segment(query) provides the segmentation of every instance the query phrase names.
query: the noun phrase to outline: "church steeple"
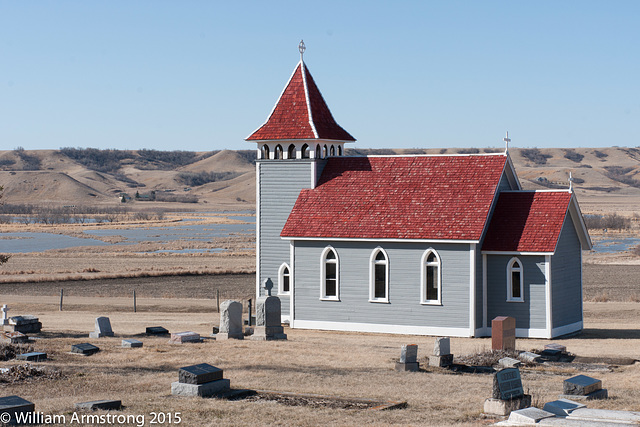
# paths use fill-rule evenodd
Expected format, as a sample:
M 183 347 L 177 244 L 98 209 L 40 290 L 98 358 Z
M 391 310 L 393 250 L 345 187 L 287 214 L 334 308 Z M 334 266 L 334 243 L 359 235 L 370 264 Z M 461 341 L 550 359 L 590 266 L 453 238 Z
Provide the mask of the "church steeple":
M 307 147 L 314 157 L 325 157 L 332 154 L 329 147 L 326 153 L 316 153 L 318 147 L 323 151 L 325 146 L 334 147 L 334 155 L 341 155 L 343 151 L 343 143 L 356 141 L 350 134 L 337 124 L 303 60 L 303 55 L 305 48 L 303 41 L 299 44 L 300 60 L 268 118 L 266 122 L 249 136 L 246 140 L 263 144 L 263 158 L 291 158 L 290 156 L 276 157 L 276 150 L 282 150 L 282 143 L 286 141 L 284 151 L 291 155 L 291 145 L 295 146 L 298 158 L 305 158 L 303 147 Z

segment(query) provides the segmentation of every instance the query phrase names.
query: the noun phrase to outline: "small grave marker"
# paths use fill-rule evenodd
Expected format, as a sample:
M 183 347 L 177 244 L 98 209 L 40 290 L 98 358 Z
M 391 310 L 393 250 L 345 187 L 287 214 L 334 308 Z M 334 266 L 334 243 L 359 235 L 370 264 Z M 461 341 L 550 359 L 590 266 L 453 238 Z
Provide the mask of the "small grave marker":
M 24 399 L 16 395 L 10 395 L 12 396 L 0 397 L 0 414 L 8 414 L 8 420 L 2 419 L 2 424 L 8 424 L 17 423 L 17 414 L 28 413 L 35 412 L 35 404 Z
M 243 308 L 240 302 L 230 300 L 226 300 L 220 304 L 220 324 L 218 333 L 216 335 L 216 340 L 237 339 L 244 339 L 242 320 L 242 314 Z
M 429 365 L 437 367 L 445 367 L 449 366 L 453 364 L 453 354 L 450 354 L 450 337 L 436 337 L 434 343 L 434 354 L 429 356 Z
M 522 363 L 520 360 L 514 359 L 510 357 L 501 358 L 498 362 L 500 366 L 507 368 L 513 368 L 518 367 L 522 365 Z
M 532 363 L 536 363 L 540 362 L 541 358 L 538 354 L 530 352 L 522 352 L 518 355 L 518 359 L 522 360 L 524 362 Z
M 493 398 L 495 398 L 504 400 L 518 398 L 524 396 L 524 392 L 521 380 L 520 373 L 518 368 L 505 368 L 498 372 L 494 375 L 493 392 Z
M 594 378 L 583 375 L 578 375 L 563 381 L 563 394 L 559 398 L 566 398 L 574 400 L 581 400 L 604 399 L 608 398 L 608 393 L 607 389 L 602 389 L 602 381 Z
M 110 319 L 107 317 L 99 317 L 95 319 L 95 331 L 90 333 L 89 337 L 92 338 L 109 337 L 113 337 L 114 334 L 111 328 Z
M 410 371 L 414 372 L 419 370 L 419 364 L 417 361 L 417 357 L 418 345 L 414 344 L 410 344 L 408 345 L 402 345 L 401 349 L 401 353 L 400 357 L 399 362 L 396 362 L 395 369 L 397 371 Z
M 172 333 L 170 338 L 169 343 L 175 344 L 192 343 L 197 343 L 201 342 L 200 334 L 190 331 L 184 331 L 186 332 Z
M 201 384 L 222 379 L 223 377 L 223 370 L 206 363 L 199 364 L 185 367 L 179 369 L 179 382 L 187 384 Z
M 562 353 L 566 353 L 566 346 L 556 343 L 550 343 L 552 344 L 547 344 L 544 346 L 544 350 L 558 350 Z
M 41 331 L 42 325 L 38 318 L 32 315 L 25 315 L 23 316 L 15 316 L 8 319 L 8 325 L 4 325 L 4 330 L 10 332 L 33 333 L 37 333 Z
M 106 410 L 118 410 L 122 408 L 121 400 L 96 400 L 98 401 L 79 402 L 74 405 L 76 409 L 91 410 L 95 410 L 99 409 Z
M 515 336 L 516 322 L 514 317 L 498 316 L 492 320 L 492 350 L 515 350 Z
M 34 361 L 39 361 L 46 360 L 47 358 L 47 353 L 37 352 L 31 352 L 29 353 L 25 353 L 17 355 L 16 358 L 17 360 Z
M 8 312 L 10 310 L 6 304 L 4 304 L 1 309 L 2 315 L 1 321 L 0 325 L 9 325 Z
M 0 332 L 0 342 L 12 344 L 16 344 L 23 343 L 28 341 L 28 336 L 20 332 Z
M 544 410 L 533 407 L 526 408 L 512 411 L 509 417 L 508 422 L 512 425 L 531 425 L 535 424 L 544 419 L 549 418 L 555 417 L 555 414 L 548 412 Z
M 141 341 L 133 339 L 123 339 L 121 345 L 126 348 L 138 348 L 143 346 L 143 344 Z
M 554 401 L 545 403 L 543 410 L 553 413 L 556 415 L 563 417 L 569 416 L 571 412 L 577 409 L 586 407 L 586 405 L 566 399 L 559 399 Z
M 72 345 L 71 350 L 72 353 L 75 353 L 85 355 L 91 355 L 99 351 L 100 349 L 96 346 L 89 343 L 83 343 L 79 344 L 76 344 Z
M 168 335 L 169 331 L 163 327 L 159 326 L 156 326 L 152 327 L 147 327 L 146 330 L 146 335 Z

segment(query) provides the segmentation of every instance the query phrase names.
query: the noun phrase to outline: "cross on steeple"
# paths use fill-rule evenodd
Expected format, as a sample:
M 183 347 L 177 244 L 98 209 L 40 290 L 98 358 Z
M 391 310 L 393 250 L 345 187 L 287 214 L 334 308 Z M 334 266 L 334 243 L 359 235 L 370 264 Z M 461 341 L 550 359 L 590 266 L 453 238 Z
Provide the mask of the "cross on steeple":
M 505 143 L 505 153 L 509 152 L 508 151 L 508 146 L 510 141 L 511 143 L 511 138 L 510 140 L 508 132 L 507 130 L 505 138 L 503 138 L 503 140 Z
M 300 59 L 302 62 L 303 58 L 303 55 L 306 49 L 306 47 L 303 40 L 301 40 L 298 46 L 300 54 Z

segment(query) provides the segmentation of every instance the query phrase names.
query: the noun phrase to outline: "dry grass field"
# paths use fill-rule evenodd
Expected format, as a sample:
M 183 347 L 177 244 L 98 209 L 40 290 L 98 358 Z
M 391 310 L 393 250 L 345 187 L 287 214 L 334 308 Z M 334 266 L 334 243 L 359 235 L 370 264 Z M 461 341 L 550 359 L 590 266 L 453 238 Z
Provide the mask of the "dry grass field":
M 206 340 L 200 344 L 171 345 L 166 337 L 147 337 L 142 334 L 147 326 L 161 325 L 172 331 L 195 331 L 207 338 L 219 319 L 211 289 L 219 289 L 224 298 L 243 300 L 253 295 L 255 275 L 243 275 L 195 276 L 66 282 L 63 312 L 58 309 L 60 283 L 0 285 L 0 301 L 9 305 L 12 314 L 35 314 L 44 324 L 43 330 L 30 344 L 34 350 L 48 352 L 50 360 L 32 365 L 58 374 L 30 377 L 2 384 L 3 395 L 16 394 L 36 403 L 36 409 L 47 414 L 73 415 L 75 402 L 105 399 L 121 399 L 125 408 L 117 414 L 145 416 L 147 426 L 153 412 L 180 413 L 184 426 L 255 425 L 485 425 L 494 421 L 481 416 L 483 400 L 491 394 L 492 376 L 487 374 L 463 374 L 428 367 L 425 359 L 433 345 L 433 337 L 294 330 L 286 329 L 289 340 L 280 342 Z M 557 340 L 579 357 L 601 358 L 602 363 L 526 368 L 522 370 L 523 384 L 539 404 L 555 399 L 562 389 L 562 380 L 579 373 L 601 378 L 611 397 L 608 401 L 589 403 L 590 407 L 640 411 L 640 364 L 618 365 L 607 363 L 606 358 L 640 358 L 640 304 L 632 302 L 586 302 L 585 307 L 585 329 L 579 336 Z M 381 400 L 407 401 L 407 408 L 387 411 L 289 406 L 270 401 L 228 400 L 172 397 L 169 388 L 180 367 L 199 363 L 208 363 L 222 368 L 234 389 L 244 388 Z M 401 344 L 417 343 L 423 369 L 417 373 L 400 373 L 392 370 Z M 452 338 L 451 350 L 457 357 L 490 349 L 490 339 Z M 88 339 L 96 316 L 109 316 L 116 336 L 112 338 Z M 71 344 L 91 342 L 101 347 L 101 352 L 88 357 L 69 354 Z M 541 349 L 547 340 L 519 339 L 516 346 L 522 350 Z M 120 348 L 123 338 L 134 338 L 145 342 L 142 349 Z M 606 273 L 613 283 L 621 283 L 623 268 L 613 268 Z M 132 312 L 131 289 L 138 289 L 137 312 Z M 0 364 L 4 368 L 22 364 L 11 359 Z

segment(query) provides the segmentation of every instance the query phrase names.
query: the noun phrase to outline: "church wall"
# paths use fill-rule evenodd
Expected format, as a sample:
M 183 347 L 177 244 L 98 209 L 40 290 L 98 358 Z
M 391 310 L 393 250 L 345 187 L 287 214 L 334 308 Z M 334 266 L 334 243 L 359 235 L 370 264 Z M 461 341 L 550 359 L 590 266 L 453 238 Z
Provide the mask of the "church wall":
M 280 238 L 280 234 L 301 190 L 312 187 L 314 178 L 313 171 L 313 163 L 317 162 L 319 166 L 324 165 L 325 160 L 304 159 L 274 160 L 258 161 L 258 190 L 256 219 L 258 228 L 257 239 L 257 256 L 258 270 L 257 279 L 259 284 L 270 277 L 274 284 L 273 295 L 277 295 L 281 298 L 283 316 L 289 316 L 289 296 L 279 295 L 278 282 L 278 272 L 282 263 L 290 264 L 290 242 Z M 264 290 L 260 285 L 259 293 L 264 295 Z
M 470 263 L 469 244 L 447 244 L 328 241 L 295 241 L 295 326 L 311 321 L 317 329 L 364 330 L 375 332 L 417 333 L 414 327 L 433 328 L 432 330 L 421 329 L 419 333 L 469 336 L 469 305 Z M 421 261 L 423 255 L 428 248 L 436 249 L 441 259 L 442 288 L 442 305 L 431 305 L 421 304 Z M 389 303 L 369 302 L 370 258 L 374 249 L 382 247 L 388 255 L 389 281 Z M 335 249 L 339 262 L 339 301 L 320 301 L 321 284 L 322 252 L 329 245 Z M 336 324 L 346 324 L 362 326 L 342 327 Z M 399 325 L 387 329 L 384 325 Z
M 582 321 L 582 282 L 581 259 L 581 245 L 570 215 L 566 216 L 555 253 L 551 258 L 552 296 L 552 310 L 553 328 L 559 327 Z

